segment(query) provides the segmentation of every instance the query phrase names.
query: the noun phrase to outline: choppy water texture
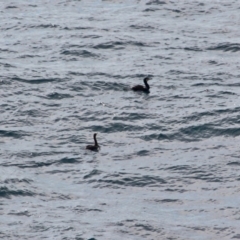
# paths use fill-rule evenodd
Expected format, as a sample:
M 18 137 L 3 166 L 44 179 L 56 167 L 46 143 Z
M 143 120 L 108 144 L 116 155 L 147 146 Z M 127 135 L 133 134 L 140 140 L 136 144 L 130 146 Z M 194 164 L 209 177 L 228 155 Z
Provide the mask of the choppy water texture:
M 231 0 L 213 1 L 167 1 L 153 0 L 139 1 L 135 0 L 121 1 L 78 1 L 74 0 L 34 1 L 0 1 L 0 68 L 0 108 L 1 112 L 0 139 L 0 202 L 0 239 L 72 239 L 85 240 L 126 239 L 130 240 L 157 239 L 240 239 L 240 173 L 240 144 L 240 75 L 239 70 L 240 28 L 239 2 Z M 151 90 L 149 94 L 131 92 L 128 87 L 142 83 L 142 78 L 148 75 L 153 78 L 150 82 Z M 85 150 L 85 145 L 93 143 L 92 134 L 97 131 L 101 149 L 98 153 Z

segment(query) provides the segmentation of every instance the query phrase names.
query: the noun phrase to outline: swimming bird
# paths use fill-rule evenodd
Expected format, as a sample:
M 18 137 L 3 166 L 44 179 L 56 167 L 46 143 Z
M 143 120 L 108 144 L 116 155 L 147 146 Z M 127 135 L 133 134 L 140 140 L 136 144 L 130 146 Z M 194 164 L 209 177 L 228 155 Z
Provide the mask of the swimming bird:
M 150 89 L 150 86 L 148 85 L 148 81 L 152 79 L 149 77 L 145 77 L 143 81 L 145 85 L 145 87 L 141 85 L 137 85 L 131 88 L 133 91 L 142 91 L 148 93 Z
M 98 150 L 100 147 L 98 144 L 96 137 L 97 133 L 94 133 L 93 137 L 94 139 L 94 143 L 96 144 L 92 145 L 88 145 L 87 144 L 86 149 L 93 151 L 98 151 Z

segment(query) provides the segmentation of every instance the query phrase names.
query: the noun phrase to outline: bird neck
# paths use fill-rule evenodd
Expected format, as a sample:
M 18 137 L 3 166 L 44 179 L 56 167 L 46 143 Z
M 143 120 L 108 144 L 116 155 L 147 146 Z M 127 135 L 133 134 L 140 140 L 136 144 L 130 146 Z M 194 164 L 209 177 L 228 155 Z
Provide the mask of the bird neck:
M 150 85 L 149 87 L 148 83 L 146 79 L 144 79 L 144 83 L 147 89 L 149 90 L 150 89 Z
M 97 143 L 96 135 L 94 135 L 94 138 L 95 146 L 98 146 L 98 141 Z

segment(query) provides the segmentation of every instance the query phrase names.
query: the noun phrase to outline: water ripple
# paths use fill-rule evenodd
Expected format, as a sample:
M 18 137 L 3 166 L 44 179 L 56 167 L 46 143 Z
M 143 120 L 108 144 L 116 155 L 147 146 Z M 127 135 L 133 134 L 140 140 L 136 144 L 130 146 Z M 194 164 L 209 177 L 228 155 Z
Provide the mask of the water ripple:
M 239 238 L 239 158 L 240 118 L 239 95 L 239 58 L 237 54 L 240 48 L 238 20 L 239 10 L 238 2 L 230 0 L 214 1 L 172 1 L 156 0 L 138 1 L 134 0 L 120 1 L 36 1 L 32 5 L 27 1 L 1 2 L 0 81 L 0 124 L 0 142 L 1 170 L 0 188 L 1 206 L 0 223 L 2 221 L 0 239 L 119 239 L 190 239 L 194 238 L 209 239 L 224 239 Z M 132 85 L 142 84 L 145 76 L 152 77 L 150 94 L 131 92 Z M 86 144 L 93 144 L 93 133 L 98 133 L 98 141 L 101 147 L 99 153 L 85 150 Z

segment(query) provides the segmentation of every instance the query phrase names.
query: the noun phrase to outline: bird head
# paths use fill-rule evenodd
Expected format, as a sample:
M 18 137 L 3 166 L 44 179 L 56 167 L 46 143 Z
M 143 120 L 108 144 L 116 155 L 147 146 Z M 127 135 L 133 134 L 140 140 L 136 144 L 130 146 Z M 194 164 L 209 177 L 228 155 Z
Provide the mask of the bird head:
M 145 76 L 144 81 L 148 81 L 152 79 L 151 77 L 146 77 Z

